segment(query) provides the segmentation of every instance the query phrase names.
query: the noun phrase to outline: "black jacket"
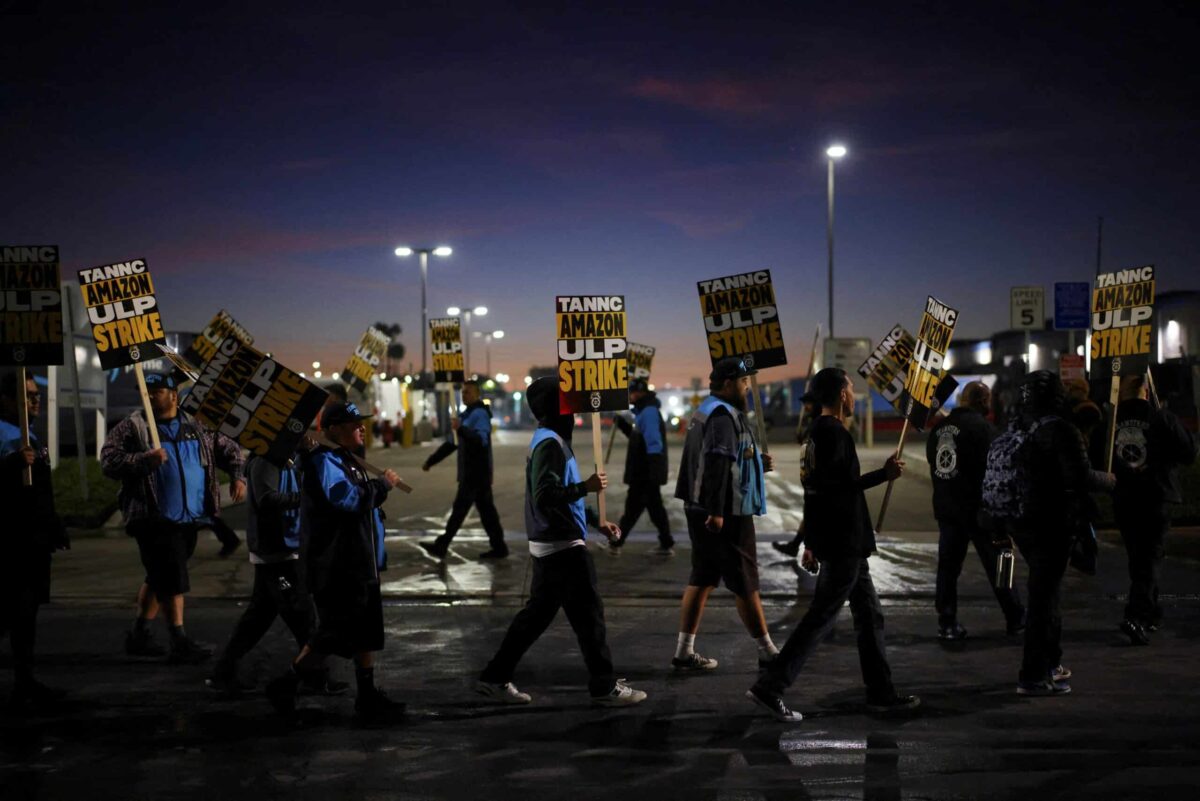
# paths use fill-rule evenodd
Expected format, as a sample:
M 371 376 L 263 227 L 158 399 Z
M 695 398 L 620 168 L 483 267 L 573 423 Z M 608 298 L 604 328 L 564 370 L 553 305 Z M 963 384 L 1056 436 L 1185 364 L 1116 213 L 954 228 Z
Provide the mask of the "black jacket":
M 19 450 L 19 430 L 12 421 L 5 421 L 15 441 L 4 445 L 13 449 L 0 456 L 0 503 L 5 511 L 6 518 L 0 538 L 0 559 L 10 560 L 15 567 L 23 556 L 42 558 L 57 547 L 66 547 L 67 538 L 66 532 L 56 512 L 48 451 L 31 437 L 31 445 L 37 453 L 32 469 L 33 483 L 27 487 L 23 485 L 24 459 Z
M 803 459 L 802 480 L 805 491 L 805 543 L 818 559 L 865 557 L 876 551 L 874 531 L 865 497 L 865 490 L 887 481 L 883 468 L 861 475 L 855 444 L 852 437 L 834 416 L 823 415 L 813 422 Z
M 1053 416 L 1042 419 L 1029 438 L 1025 457 L 1030 485 L 1030 496 L 1026 505 L 1026 518 L 1020 523 L 1020 528 L 1070 537 L 1074 535 L 1076 527 L 1088 519 L 1088 495 L 1090 491 L 1110 490 L 1112 486 L 1105 473 L 1092 470 L 1081 434 L 1077 428 L 1062 417 Z M 1034 419 L 1030 417 L 1021 422 L 1027 426 L 1032 426 Z
M 246 538 L 248 551 L 268 562 L 283 560 L 296 553 L 298 549 L 299 521 L 301 498 L 298 469 L 292 460 L 282 469 L 264 458 L 251 455 L 246 464 L 248 516 Z
M 959 407 L 953 410 L 931 430 L 926 443 L 926 452 L 933 488 L 933 506 L 935 517 L 940 520 L 974 523 L 981 505 L 981 494 L 989 447 L 996 434 L 995 430 L 983 415 L 974 409 Z
M 350 594 L 365 592 L 364 587 L 379 581 L 375 550 L 376 542 L 374 509 L 383 504 L 390 488 L 382 478 L 370 479 L 347 450 L 321 447 L 305 455 L 302 472 L 301 533 L 301 558 L 304 562 L 310 589 L 314 593 L 332 591 Z
M 1177 472 L 1177 467 L 1192 464 L 1196 454 L 1196 444 L 1192 435 L 1184 429 L 1175 415 L 1163 408 L 1154 411 L 1147 400 L 1131 399 L 1118 404 L 1113 469 L 1118 479 L 1114 494 L 1114 501 L 1120 509 L 1149 511 L 1160 510 L 1164 504 L 1182 502 Z
M 643 484 L 665 485 L 668 479 L 668 459 L 666 443 L 666 425 L 659 411 L 661 404 L 654 392 L 647 392 L 632 406 L 638 424 L 642 424 L 646 421 L 656 426 L 661 449 L 659 453 L 647 453 L 646 437 L 640 429 L 632 424 L 622 414 L 614 418 L 615 424 L 629 439 L 623 480 L 626 485 Z
M 472 487 L 485 487 L 491 485 L 493 476 L 493 460 L 490 435 L 492 412 L 490 407 L 481 400 L 467 406 L 460 418 L 462 423 L 457 433 L 458 443 L 447 440 L 426 460 L 425 467 L 432 467 L 453 453 L 457 452 L 457 481 Z

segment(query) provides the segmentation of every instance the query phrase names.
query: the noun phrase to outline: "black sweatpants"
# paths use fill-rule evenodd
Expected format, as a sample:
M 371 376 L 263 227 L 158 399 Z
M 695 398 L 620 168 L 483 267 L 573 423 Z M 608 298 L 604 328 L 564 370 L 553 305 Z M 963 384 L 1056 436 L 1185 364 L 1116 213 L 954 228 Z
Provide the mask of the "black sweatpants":
M 782 695 L 795 680 L 811 653 L 832 627 L 843 605 L 849 602 L 856 632 L 861 671 L 869 700 L 887 700 L 895 694 L 884 644 L 884 620 L 881 606 L 869 572 L 868 560 L 859 556 L 821 560 L 821 568 L 808 612 L 788 638 L 781 651 L 758 680 L 757 686 L 776 695 Z
M 623 514 L 618 524 L 621 532 L 617 545 L 623 545 L 632 529 L 644 511 L 648 512 L 649 517 L 657 531 L 660 544 L 664 549 L 674 546 L 674 540 L 670 532 L 669 519 L 662 500 L 660 484 L 652 482 L 636 482 L 629 484 Z
M 589 692 L 594 696 L 606 695 L 615 687 L 614 670 L 607 642 L 603 605 L 598 592 L 594 563 L 586 547 L 576 546 L 543 558 L 533 558 L 533 575 L 529 600 L 514 618 L 496 654 L 481 674 L 481 681 L 501 684 L 511 681 L 516 667 L 522 657 L 552 622 L 561 606 L 574 632 L 589 672 Z
M 1062 626 L 1061 611 L 1061 591 L 1071 549 L 1070 526 L 1061 524 L 1018 535 L 1015 540 L 1028 566 L 1029 574 L 1027 590 L 1027 625 L 1025 633 L 1023 658 L 1019 678 L 1023 682 L 1039 682 L 1049 680 L 1051 672 L 1062 660 L 1061 637 Z
M 43 599 L 43 590 L 36 578 L 29 579 L 7 571 L 2 578 L 4 585 L 0 590 L 0 636 L 7 634 L 10 642 L 14 675 L 18 682 L 25 682 L 32 678 L 38 611 Z M 44 559 L 50 560 L 47 554 Z
M 1161 625 L 1162 611 L 1159 601 L 1159 581 L 1164 553 L 1164 543 L 1169 524 L 1169 518 L 1161 505 L 1156 508 L 1129 509 L 1118 505 L 1116 509 L 1116 519 L 1127 554 L 1130 585 L 1125 613 L 1126 619 L 1148 626 Z
M 305 588 L 297 560 L 255 565 L 253 590 L 250 602 L 238 622 L 213 671 L 219 675 L 232 675 L 236 669 L 237 662 L 255 646 L 271 627 L 276 617 L 282 618 L 300 648 L 308 642 L 315 626 L 316 616 L 313 600 Z
M 491 549 L 506 553 L 508 549 L 504 539 L 504 532 L 494 500 L 491 485 L 476 486 L 465 482 L 460 482 L 446 526 L 445 533 L 436 539 L 439 546 L 448 547 L 464 521 L 473 504 L 476 508 L 488 538 Z
M 982 563 L 989 582 L 1010 628 L 1020 625 L 1025 613 L 1021 603 L 1019 591 L 1014 587 L 997 588 L 995 580 L 999 549 L 993 544 L 991 535 L 983 530 L 973 521 L 968 522 L 938 519 L 939 533 L 935 604 L 940 626 L 947 627 L 957 622 L 957 585 L 969 545 L 973 545 Z

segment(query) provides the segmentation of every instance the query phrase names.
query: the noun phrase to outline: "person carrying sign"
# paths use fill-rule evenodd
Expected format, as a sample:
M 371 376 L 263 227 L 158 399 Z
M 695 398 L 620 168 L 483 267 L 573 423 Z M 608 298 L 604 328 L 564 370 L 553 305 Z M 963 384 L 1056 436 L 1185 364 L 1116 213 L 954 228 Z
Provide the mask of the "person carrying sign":
M 40 683 L 34 677 L 34 651 L 38 607 L 49 600 L 51 557 L 52 551 L 70 548 L 66 532 L 55 510 L 48 453 L 38 442 L 32 431 L 32 422 L 40 412 L 40 391 L 31 377 L 19 388 L 16 373 L 6 373 L 0 383 L 0 502 L 7 516 L 0 563 L 0 636 L 8 633 L 12 655 L 14 682 L 8 709 L 16 713 L 51 706 L 65 695 L 63 691 Z M 18 421 L 20 397 L 18 391 L 26 393 L 30 445 L 24 446 Z M 23 480 L 27 470 L 32 472 L 32 480 L 27 486 Z
M 319 447 L 307 455 L 302 471 L 300 547 L 305 579 L 316 603 L 318 626 L 293 661 L 290 670 L 267 685 L 267 697 L 282 715 L 294 712 L 299 682 L 321 679 L 329 654 L 354 659 L 357 688 L 355 712 L 365 720 L 384 720 L 404 712 L 405 704 L 391 700 L 374 682 L 375 652 L 383 650 L 384 632 L 379 570 L 376 559 L 377 510 L 401 479 L 389 469 L 381 477 L 370 479 L 353 455 L 363 445 L 364 417 L 352 402 L 325 407 L 321 426 L 334 447 Z
M 629 383 L 629 398 L 634 414 L 633 424 L 620 413 L 613 419 L 618 429 L 630 439 L 626 456 L 624 482 L 628 487 L 624 512 L 618 524 L 622 534 L 611 546 L 612 553 L 617 554 L 643 511 L 647 511 L 658 532 L 659 553 L 666 555 L 673 553 L 674 540 L 670 532 L 668 516 L 663 504 L 660 487 L 667 482 L 668 474 L 665 423 L 660 412 L 661 404 L 654 391 L 649 390 L 647 380 L 638 378 Z
M 892 454 L 882 468 L 862 475 L 853 439 L 845 427 L 854 410 L 854 391 L 847 374 L 839 368 L 825 368 L 815 375 L 807 391 L 820 406 L 820 415 L 813 423 L 805 455 L 806 553 L 820 562 L 820 570 L 810 608 L 778 654 L 747 692 L 747 697 L 783 722 L 800 722 L 802 714 L 788 708 L 782 694 L 792 685 L 813 650 L 834 624 L 842 606 L 849 602 L 857 634 L 857 643 L 869 710 L 887 712 L 913 709 L 920 704 L 918 697 L 896 693 L 883 641 L 884 623 L 882 609 L 869 571 L 868 558 L 877 550 L 864 490 L 901 477 L 905 463 Z
M 1121 381 L 1115 439 L 1114 467 L 1117 483 L 1113 496 L 1115 517 L 1127 552 L 1130 588 L 1121 629 L 1135 645 L 1149 645 L 1149 633 L 1156 632 L 1162 622 L 1162 611 L 1158 601 L 1158 583 L 1164 552 L 1164 539 L 1169 527 L 1168 505 L 1182 502 L 1177 467 L 1192 464 L 1196 455 L 1196 444 L 1192 435 L 1184 429 L 1173 413 L 1163 407 L 1151 408 L 1145 374 L 1125 376 Z
M 245 497 L 242 450 L 233 440 L 205 428 L 179 407 L 175 378 L 161 374 L 146 374 L 145 381 L 162 448 L 152 449 L 149 425 L 142 410 L 135 411 L 109 431 L 100 455 L 104 474 L 123 483 L 120 497 L 127 533 L 136 539 L 147 577 L 139 591 L 135 621 L 126 639 L 126 653 L 136 656 L 161 656 L 164 650 L 154 642 L 148 626 L 163 606 L 170 635 L 169 663 L 197 664 L 211 656 L 211 650 L 188 637 L 184 629 L 184 596 L 190 589 L 187 563 L 195 549 L 198 530 L 221 512 L 217 468 L 224 470 L 231 478 L 230 497 L 235 504 Z
M 957 585 L 969 545 L 974 545 L 1007 622 L 1007 633 L 1014 635 L 1024 630 L 1024 610 L 1016 588 L 996 586 L 997 547 L 993 544 L 991 534 L 984 531 L 980 524 L 983 479 L 986 468 L 988 447 L 997 434 L 986 418 L 991 402 L 991 393 L 986 384 L 973 380 L 963 388 L 958 405 L 931 430 L 925 447 L 933 488 L 932 503 L 939 530 L 935 607 L 938 615 L 938 637 L 944 640 L 962 640 L 968 632 L 957 620 Z
M 478 381 L 465 381 L 462 386 L 462 398 L 466 408 L 460 417 L 455 418 L 451 424 L 457 435 L 458 442 L 447 440 L 425 462 L 422 469 L 426 471 L 456 451 L 458 488 L 444 533 L 434 541 L 417 543 L 428 553 L 438 559 L 445 558 L 451 542 L 473 504 L 476 508 L 489 540 L 490 549 L 480 555 L 479 559 L 499 559 L 508 557 L 508 549 L 504 539 L 504 533 L 492 493 L 493 465 L 491 426 L 492 414 L 489 406 L 482 401 Z
M 688 427 L 675 495 L 683 501 L 692 547 L 691 574 L 681 600 L 680 623 L 676 651 L 671 663 L 674 671 L 691 672 L 716 669 L 718 662 L 694 651 L 694 642 L 708 597 L 721 580 L 734 595 L 738 614 L 757 646 L 760 666 L 770 661 L 778 652 L 767 630 L 759 592 L 754 516 L 766 513 L 766 493 L 764 473 L 773 469 L 773 456 L 763 452 L 745 415 L 750 376 L 755 374 L 739 356 L 718 360 L 710 374 L 710 395 L 696 408 Z
M 585 502 L 587 493 L 605 489 L 608 480 L 603 473 L 594 473 L 583 481 L 571 445 L 574 414 L 559 414 L 559 391 L 557 377 L 542 377 L 531 383 L 525 397 L 538 426 L 532 439 L 525 474 L 525 523 L 534 568 L 529 600 L 513 619 L 497 652 L 478 678 L 477 693 L 499 703 L 528 704 L 532 696 L 519 691 L 511 681 L 520 659 L 548 627 L 562 607 L 577 638 L 589 673 L 588 689 L 594 706 L 626 706 L 642 702 L 648 696 L 616 679 L 607 640 L 603 604 L 598 591 L 594 564 L 586 545 L 587 526 L 592 523 L 612 541 L 621 534 L 617 525 L 599 520 Z

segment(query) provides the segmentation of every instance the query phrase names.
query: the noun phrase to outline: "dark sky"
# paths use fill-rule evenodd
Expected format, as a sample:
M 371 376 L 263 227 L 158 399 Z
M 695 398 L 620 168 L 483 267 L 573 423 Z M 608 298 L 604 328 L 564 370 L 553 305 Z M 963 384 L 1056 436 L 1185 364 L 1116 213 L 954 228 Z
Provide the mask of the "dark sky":
M 915 327 L 926 293 L 962 309 L 958 337 L 984 336 L 1007 325 L 1009 285 L 1089 279 L 1094 269 L 1096 216 L 1105 216 L 1104 266 L 1155 263 L 1162 289 L 1196 288 L 1200 167 L 1196 5 L 1118 4 L 1074 12 L 963 4 L 916 5 L 700 3 L 623 11 L 550 3 L 537 12 L 505 4 L 322 4 L 321 10 L 265 13 L 207 4 L 121 16 L 87 4 L 0 2 L 3 14 L 0 237 L 8 244 L 59 243 L 66 271 L 136 257 L 149 259 L 167 327 L 196 330 L 222 306 L 296 369 L 344 363 L 363 328 L 376 320 L 401 322 L 413 361 L 419 363 L 418 264 L 391 254 L 398 244 L 451 244 L 455 255 L 431 265 L 430 311 L 439 316 L 451 304 L 489 305 L 486 326 L 509 334 L 493 347 L 493 370 L 519 375 L 554 360 L 554 294 L 626 294 L 631 339 L 659 347 L 654 377 L 677 384 L 708 369 L 694 281 L 764 267 L 773 269 L 791 364 L 768 372 L 768 380 L 803 373 L 814 326 L 826 319 L 825 146 L 836 139 L 851 149 L 837 171 L 837 334 L 879 338 L 896 321 Z

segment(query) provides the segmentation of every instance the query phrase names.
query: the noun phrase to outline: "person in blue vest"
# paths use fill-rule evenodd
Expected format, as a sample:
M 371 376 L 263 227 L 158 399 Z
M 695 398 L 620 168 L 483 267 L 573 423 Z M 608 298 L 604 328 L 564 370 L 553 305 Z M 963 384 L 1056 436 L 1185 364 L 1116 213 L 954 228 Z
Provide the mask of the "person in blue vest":
M 854 411 L 854 391 L 848 375 L 839 368 L 825 368 L 812 378 L 808 391 L 821 409 L 811 428 L 802 467 L 805 495 L 805 563 L 815 558 L 821 565 L 809 610 L 788 638 L 780 654 L 765 669 L 745 695 L 781 722 L 801 722 L 802 714 L 789 708 L 781 696 L 792 684 L 810 655 L 834 624 L 842 607 L 849 602 L 857 636 L 857 645 L 869 710 L 884 713 L 915 709 L 921 701 L 915 696 L 896 693 L 883 641 L 884 617 L 868 567 L 868 557 L 877 550 L 864 490 L 902 476 L 904 463 L 893 454 L 881 469 L 862 475 L 853 438 L 845 428 Z
M 660 412 L 661 404 L 645 379 L 635 379 L 629 383 L 629 397 L 634 416 L 633 424 L 622 415 L 615 416 L 614 422 L 618 429 L 629 438 L 623 482 L 628 486 L 624 512 L 618 524 L 622 532 L 620 538 L 611 544 L 612 552 L 617 555 L 643 511 L 647 511 L 658 533 L 658 554 L 667 555 L 673 553 L 674 540 L 671 534 L 668 516 L 663 504 L 660 487 L 668 482 L 668 470 L 665 423 Z
M 379 569 L 376 556 L 378 517 L 375 513 L 401 479 L 389 469 L 380 477 L 370 479 L 354 455 L 363 445 L 364 421 L 370 418 L 361 414 L 354 403 L 329 405 L 322 413 L 322 428 L 334 448 L 320 446 L 306 456 L 301 472 L 300 544 L 304 575 L 317 609 L 318 625 L 291 664 L 289 672 L 267 684 L 267 697 L 279 713 L 293 713 L 300 683 L 318 680 L 324 673 L 326 660 L 331 654 L 354 660 L 357 689 L 355 711 L 363 721 L 385 721 L 404 712 L 404 704 L 392 700 L 375 684 L 375 653 L 384 649 L 384 631 Z
M 221 512 L 217 467 L 225 471 L 231 479 L 230 494 L 233 503 L 245 498 L 242 449 L 230 438 L 200 426 L 193 417 L 179 409 L 176 379 L 171 374 L 147 373 L 144 378 L 161 445 L 153 449 L 149 426 L 143 411 L 138 409 L 110 430 L 101 451 L 101 466 L 106 476 L 122 481 L 120 500 L 128 534 L 136 539 L 146 576 L 139 593 L 135 622 L 126 639 L 126 653 L 135 656 L 161 656 L 164 650 L 154 642 L 148 625 L 163 607 L 170 634 L 169 662 L 175 664 L 198 664 L 211 656 L 211 649 L 188 637 L 184 629 L 184 595 L 191 589 L 187 563 L 195 549 L 198 530 Z
M 267 459 L 253 455 L 247 460 L 246 473 L 248 480 L 247 503 L 249 510 L 246 536 L 250 561 L 254 568 L 254 582 L 249 604 L 239 619 L 206 684 L 212 690 L 225 696 L 235 696 L 250 688 L 237 675 L 238 662 L 258 643 L 278 617 L 282 619 L 300 648 L 309 641 L 316 622 L 316 612 L 299 564 L 301 494 L 300 496 L 299 451 L 284 466 L 278 466 Z M 328 694 L 339 694 L 348 690 L 349 684 L 331 679 L 326 671 L 313 676 L 312 687 Z M 306 451 L 315 447 L 315 442 L 306 438 L 301 445 Z
M 525 474 L 525 522 L 534 569 L 529 600 L 513 619 L 497 652 L 481 674 L 475 688 L 478 694 L 498 703 L 528 704 L 532 696 L 519 691 L 512 682 L 518 662 L 554 619 L 560 608 L 564 610 L 579 643 L 589 674 L 588 688 L 593 706 L 627 706 L 645 701 L 647 695 L 616 679 L 607 640 L 603 604 L 598 591 L 595 568 L 586 543 L 587 525 L 591 522 L 612 541 L 620 535 L 620 529 L 609 521 L 599 521 L 585 503 L 586 494 L 606 488 L 608 478 L 602 473 L 594 473 L 583 481 L 571 447 L 574 414 L 559 414 L 559 392 L 556 377 L 542 377 L 530 384 L 525 397 L 538 426 L 532 439 Z
M 0 501 L 6 517 L 0 542 L 0 636 L 7 633 L 10 641 L 14 682 L 8 710 L 18 713 L 47 708 L 59 701 L 65 694 L 62 690 L 46 686 L 34 678 L 34 652 L 38 608 L 49 600 L 51 557 L 52 551 L 69 548 L 69 540 L 55 508 L 48 452 L 38 441 L 32 430 L 33 422 L 40 413 L 41 392 L 31 377 L 19 388 L 16 373 L 6 373 L 0 383 Z M 19 391 L 26 393 L 29 445 L 24 445 L 19 424 Z M 25 471 L 30 471 L 32 479 L 27 487 L 24 482 Z
M 693 413 L 687 431 L 675 496 L 683 501 L 692 547 L 691 574 L 681 600 L 679 633 L 672 668 L 679 673 L 715 670 L 718 660 L 697 654 L 693 645 L 710 592 L 722 581 L 734 595 L 737 613 L 757 646 L 760 665 L 769 662 L 777 652 L 766 625 L 760 597 L 754 517 L 766 514 L 765 472 L 774 469 L 773 457 L 763 452 L 745 414 L 751 376 L 755 374 L 741 357 L 727 357 L 716 362 L 710 374 L 710 393 Z
M 451 423 L 459 441 L 446 441 L 425 462 L 422 469 L 426 471 L 456 451 L 458 488 L 444 533 L 434 541 L 418 543 L 426 552 L 438 559 L 443 559 L 447 554 L 450 544 L 472 506 L 476 508 L 489 541 L 489 550 L 480 554 L 479 559 L 500 559 L 508 556 L 508 548 L 504 539 L 504 533 L 492 492 L 493 467 L 491 419 L 492 414 L 489 406 L 482 401 L 478 381 L 465 381 L 462 386 L 462 398 L 466 410 Z

